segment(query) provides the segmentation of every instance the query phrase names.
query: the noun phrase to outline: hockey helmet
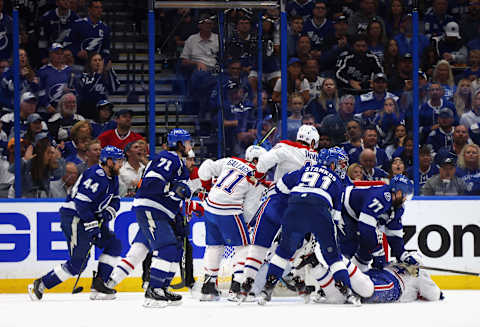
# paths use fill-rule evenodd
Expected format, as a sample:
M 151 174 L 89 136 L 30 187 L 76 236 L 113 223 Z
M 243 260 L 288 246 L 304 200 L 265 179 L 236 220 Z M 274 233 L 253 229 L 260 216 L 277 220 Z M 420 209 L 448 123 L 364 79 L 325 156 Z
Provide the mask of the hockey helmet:
M 393 177 L 390 182 L 390 189 L 392 193 L 394 193 L 400 189 L 405 197 L 411 195 L 413 192 L 413 183 L 410 179 L 405 176 L 401 174 L 400 174 Z
M 108 145 L 101 150 L 100 159 L 100 163 L 105 164 L 109 158 L 110 159 L 114 160 L 124 159 L 124 151 L 114 146 Z
M 263 147 L 256 145 L 250 145 L 246 150 L 245 155 L 245 159 L 250 162 L 251 162 L 256 158 L 258 158 L 263 154 L 267 152 Z
M 306 143 L 310 146 L 313 140 L 314 142 L 315 140 L 314 147 L 318 147 L 319 138 L 319 134 L 317 130 L 314 126 L 310 125 L 301 125 L 297 132 L 296 140 L 298 141 L 302 141 Z

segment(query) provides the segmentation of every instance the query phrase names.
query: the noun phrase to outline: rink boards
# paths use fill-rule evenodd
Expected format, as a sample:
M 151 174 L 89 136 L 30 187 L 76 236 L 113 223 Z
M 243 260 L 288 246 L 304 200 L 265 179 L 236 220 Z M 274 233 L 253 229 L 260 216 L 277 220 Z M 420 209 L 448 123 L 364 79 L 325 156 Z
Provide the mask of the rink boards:
M 21 293 L 26 291 L 26 285 L 36 278 L 47 272 L 55 265 L 64 262 L 68 257 L 67 245 L 60 228 L 58 211 L 62 203 L 61 201 L 4 201 L 0 202 L 0 293 Z M 407 202 L 404 218 L 406 249 L 418 248 L 423 255 L 425 265 L 480 273 L 480 205 L 478 200 L 413 200 Z M 132 202 L 127 200 L 122 202 L 117 218 L 109 225 L 123 242 L 123 255 L 128 251 L 130 243 L 138 229 L 134 213 L 130 210 Z M 431 272 L 434 279 L 442 289 L 480 289 L 480 277 L 474 277 Z M 201 273 L 201 259 L 203 255 L 205 230 L 202 218 L 196 217 L 190 223 L 196 275 Z M 119 291 L 140 291 L 141 266 L 134 271 L 133 277 L 127 279 L 119 285 Z M 91 272 L 97 265 L 92 257 L 84 274 L 88 278 L 82 278 L 80 284 L 89 288 Z M 58 292 L 71 292 L 74 280 L 72 279 L 54 289 Z M 95 259 L 101 252 L 95 250 Z

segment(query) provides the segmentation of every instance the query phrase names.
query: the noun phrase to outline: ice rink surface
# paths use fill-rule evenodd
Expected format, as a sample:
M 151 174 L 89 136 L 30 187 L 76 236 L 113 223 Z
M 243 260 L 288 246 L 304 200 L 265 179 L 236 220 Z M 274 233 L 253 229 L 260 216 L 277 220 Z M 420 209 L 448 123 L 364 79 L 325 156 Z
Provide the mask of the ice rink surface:
M 88 300 L 89 292 L 75 295 L 69 294 L 47 293 L 41 302 L 31 302 L 27 294 L 0 294 L 0 327 L 20 327 L 43 326 L 54 327 L 130 326 L 141 327 L 160 326 L 164 327 L 177 326 L 208 327 L 219 326 L 223 327 L 240 326 L 292 326 L 347 326 L 351 327 L 364 326 L 403 327 L 408 326 L 431 327 L 480 327 L 480 291 L 444 291 L 446 299 L 440 302 L 424 302 L 364 305 L 357 307 L 347 305 L 305 304 L 298 298 L 275 298 L 265 306 L 260 306 L 255 303 L 245 303 L 240 306 L 225 300 L 211 303 L 200 303 L 188 293 L 184 293 L 183 305 L 175 307 L 149 309 L 142 307 L 143 293 L 119 293 L 117 299 L 112 301 L 92 301 Z

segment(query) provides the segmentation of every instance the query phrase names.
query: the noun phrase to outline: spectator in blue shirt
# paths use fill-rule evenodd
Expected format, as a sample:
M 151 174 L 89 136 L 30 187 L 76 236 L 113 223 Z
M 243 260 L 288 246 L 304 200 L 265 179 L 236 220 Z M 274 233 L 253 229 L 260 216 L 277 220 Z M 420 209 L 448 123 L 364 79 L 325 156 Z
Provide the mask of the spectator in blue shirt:
M 451 149 L 453 142 L 453 134 L 454 130 L 453 126 L 454 120 L 453 111 L 448 108 L 443 108 L 439 111 L 438 118 L 438 127 L 432 130 L 427 139 L 427 144 L 431 145 L 433 151 L 436 153 L 442 148 Z
M 399 53 L 401 57 L 406 53 L 413 53 L 413 33 L 412 16 L 409 14 L 403 17 L 400 27 L 400 33 L 395 36 L 394 38 L 397 42 L 399 49 Z M 418 51 L 421 57 L 425 49 L 429 46 L 430 42 L 428 38 L 424 34 L 419 33 L 418 37 L 419 47 Z
M 96 106 L 98 114 L 97 118 L 91 122 L 92 132 L 92 137 L 95 138 L 97 137 L 105 131 L 115 129 L 117 125 L 116 121 L 112 119 L 113 115 L 113 105 L 110 101 L 106 100 L 100 100 Z
M 419 150 L 419 183 L 421 187 L 426 183 L 428 179 L 439 173 L 437 165 L 432 164 L 433 160 L 432 159 L 432 155 L 430 146 L 426 145 L 422 145 Z M 410 179 L 414 180 L 414 174 L 413 167 L 409 167 L 407 170 L 407 175 Z

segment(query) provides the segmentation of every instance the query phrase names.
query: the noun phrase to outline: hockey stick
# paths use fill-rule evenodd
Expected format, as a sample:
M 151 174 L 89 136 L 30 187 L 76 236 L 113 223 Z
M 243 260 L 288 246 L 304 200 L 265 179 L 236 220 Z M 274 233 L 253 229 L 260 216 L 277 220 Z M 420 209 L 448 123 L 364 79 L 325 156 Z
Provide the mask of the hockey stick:
M 72 294 L 76 294 L 81 292 L 83 291 L 83 287 L 82 286 L 76 287 L 79 281 L 81 275 L 86 266 L 87 263 L 90 255 L 90 253 L 94 244 L 93 239 L 89 246 L 89 249 L 86 255 L 83 260 L 80 271 L 77 277 L 74 285 L 72 290 Z M 99 226 L 97 227 L 101 228 L 103 221 L 100 221 Z
M 420 265 L 419 268 L 428 270 L 446 272 L 459 274 L 475 276 L 480 276 L 480 273 L 469 272 L 456 270 L 440 268 L 427 266 Z
M 76 287 L 79 281 L 80 277 L 82 273 L 85 268 L 87 262 L 89 258 L 91 250 L 93 246 L 93 241 L 90 245 L 89 249 L 84 259 L 83 260 L 81 267 L 81 269 L 76 279 L 75 283 L 73 287 L 72 294 L 76 294 L 81 292 L 83 291 L 83 287 L 82 286 Z
M 268 138 L 277 128 L 278 127 L 274 126 L 267 131 L 267 132 L 257 144 L 259 146 L 261 146 Z

